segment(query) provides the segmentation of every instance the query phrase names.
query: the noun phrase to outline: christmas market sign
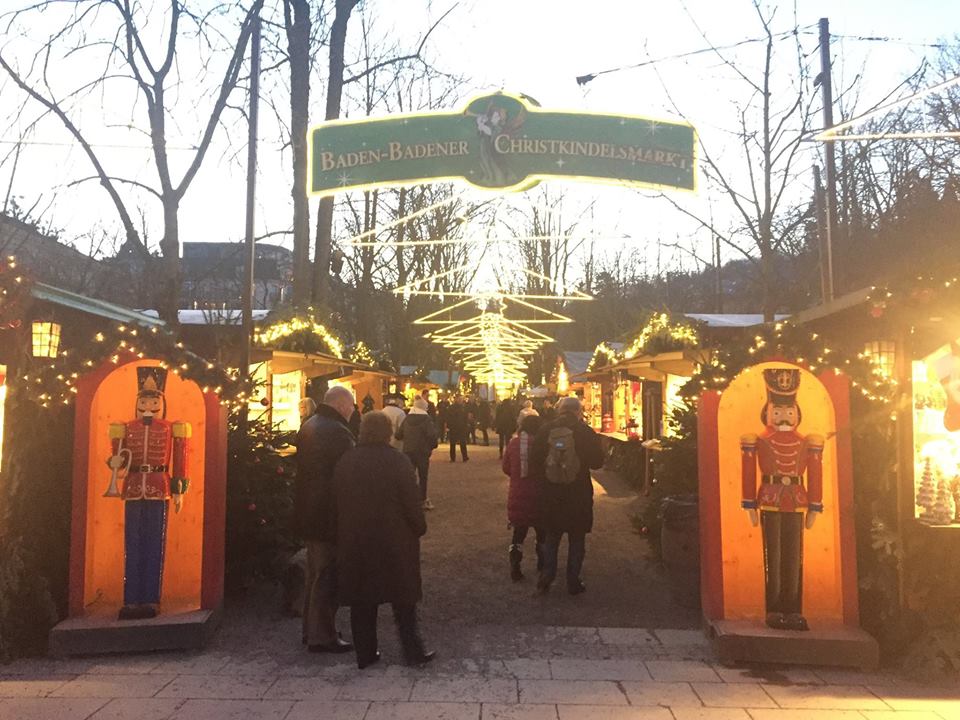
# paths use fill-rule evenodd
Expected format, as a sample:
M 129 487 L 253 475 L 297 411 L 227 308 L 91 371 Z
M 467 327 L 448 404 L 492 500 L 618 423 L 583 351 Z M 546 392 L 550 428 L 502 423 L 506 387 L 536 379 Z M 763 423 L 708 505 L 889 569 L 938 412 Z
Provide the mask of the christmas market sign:
M 528 97 L 499 93 L 473 99 L 462 112 L 391 116 L 380 119 L 329 121 L 310 130 L 311 175 L 308 187 L 313 194 L 329 195 L 342 190 L 462 179 L 478 187 L 502 190 L 523 190 L 548 177 L 691 190 L 695 189 L 695 130 L 690 124 L 627 116 L 542 110 Z

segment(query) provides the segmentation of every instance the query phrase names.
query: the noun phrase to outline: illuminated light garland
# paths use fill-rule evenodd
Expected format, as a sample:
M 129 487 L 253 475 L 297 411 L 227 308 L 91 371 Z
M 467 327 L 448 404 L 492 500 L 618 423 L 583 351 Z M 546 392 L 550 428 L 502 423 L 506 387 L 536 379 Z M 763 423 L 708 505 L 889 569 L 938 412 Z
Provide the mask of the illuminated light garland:
M 344 348 L 341 340 L 316 319 L 313 309 L 309 308 L 306 316 L 300 316 L 274 322 L 262 328 L 254 333 L 254 342 L 259 346 L 281 348 L 287 344 L 296 344 L 298 340 L 311 339 L 315 338 L 320 341 L 338 358 L 344 358 Z
M 587 366 L 587 373 L 597 368 L 612 364 L 620 357 L 619 352 L 609 346 L 606 342 L 602 341 L 595 349 Z M 602 361 L 601 365 L 596 364 Z
M 372 367 L 376 365 L 377 361 L 370 350 L 362 340 L 351 347 L 348 354 L 348 358 L 351 362 Z
M 187 350 L 170 330 L 159 326 L 139 327 L 118 323 L 95 333 L 85 345 L 62 350 L 50 361 L 32 365 L 28 372 L 12 379 L 8 392 L 21 394 L 26 400 L 45 408 L 71 404 L 78 391 L 78 382 L 83 374 L 103 363 L 118 365 L 125 359 L 161 358 L 160 367 L 176 367 L 175 373 L 202 386 L 215 385 L 222 404 L 234 410 L 241 407 L 248 391 L 247 383 L 215 364 Z M 0 263 L 0 325 L 0 330 L 19 327 L 22 323 L 23 302 L 11 303 L 9 299 L 15 296 L 21 300 L 29 293 L 32 282 L 21 274 L 13 272 L 16 268 L 15 259 L 11 257 Z M 22 314 L 7 321 L 3 311 Z
M 689 321 L 678 321 L 671 319 L 667 312 L 652 315 L 636 337 L 626 346 L 621 355 L 624 359 L 630 359 L 645 351 L 650 352 L 649 348 L 656 342 L 679 349 L 696 347 L 700 345 L 700 337 L 696 326 Z M 657 347 L 656 352 L 668 351 L 661 347 Z
M 16 379 L 12 389 L 44 408 L 60 404 L 69 405 L 78 391 L 78 382 L 84 373 L 104 362 L 118 365 L 126 359 L 161 358 L 159 366 L 173 371 L 177 375 L 207 388 L 214 386 L 222 404 L 234 411 L 243 407 L 249 391 L 249 383 L 220 366 L 192 353 L 168 330 L 154 327 L 150 333 L 138 333 L 138 328 L 120 324 L 94 334 L 86 346 L 63 351 L 52 362 L 40 364 Z
M 700 364 L 686 387 L 687 391 L 723 390 L 740 371 L 767 358 L 779 358 L 792 362 L 814 374 L 830 372 L 847 374 L 852 388 L 867 400 L 883 405 L 892 402 L 898 386 L 897 380 L 885 376 L 881 369 L 872 362 L 867 354 L 861 351 L 848 354 L 841 348 L 827 345 L 819 334 L 789 321 L 762 326 L 753 338 L 753 343 L 746 347 L 721 347 L 714 350 L 710 361 Z
M 465 291 L 456 291 L 420 289 L 424 283 L 438 281 L 460 272 L 469 272 L 475 268 L 472 264 L 466 263 L 457 267 L 416 280 L 394 289 L 393 293 L 397 295 L 460 298 L 466 298 L 470 301 L 492 300 L 496 301 L 501 299 L 516 300 L 523 298 L 530 300 L 573 301 L 590 301 L 593 297 L 575 288 L 570 288 L 556 280 L 526 268 L 519 268 L 526 276 L 549 282 L 557 294 L 527 294 L 520 292 L 511 292 L 501 289 L 469 292 Z

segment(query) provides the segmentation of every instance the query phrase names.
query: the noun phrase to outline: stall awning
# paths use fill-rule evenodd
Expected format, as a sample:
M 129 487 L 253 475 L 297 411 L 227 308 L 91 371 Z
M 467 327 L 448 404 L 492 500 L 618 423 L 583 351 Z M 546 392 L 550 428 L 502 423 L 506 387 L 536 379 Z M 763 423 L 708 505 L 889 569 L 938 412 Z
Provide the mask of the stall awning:
M 662 381 L 667 374 L 688 377 L 693 375 L 697 365 L 705 361 L 709 354 L 703 351 L 682 350 L 651 355 L 638 356 L 622 360 L 596 372 L 624 371 L 629 375 L 648 380 Z

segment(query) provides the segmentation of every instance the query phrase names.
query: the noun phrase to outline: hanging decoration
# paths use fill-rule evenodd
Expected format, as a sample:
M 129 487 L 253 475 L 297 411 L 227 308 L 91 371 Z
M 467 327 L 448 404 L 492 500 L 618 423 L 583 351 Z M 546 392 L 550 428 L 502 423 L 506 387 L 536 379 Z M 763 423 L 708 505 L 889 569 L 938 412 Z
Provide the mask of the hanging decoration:
M 484 291 L 449 291 L 442 288 L 442 281 L 470 269 L 469 264 L 413 281 L 392 291 L 404 297 L 424 296 L 455 300 L 452 304 L 417 319 L 413 325 L 430 325 L 438 328 L 423 336 L 447 350 L 476 381 L 502 388 L 523 384 L 526 380 L 529 361 L 534 352 L 543 345 L 553 341 L 552 337 L 531 327 L 535 325 L 573 323 L 571 318 L 543 307 L 532 301 L 592 301 L 590 296 L 557 280 L 528 269 L 519 268 L 524 275 L 552 291 L 526 294 L 506 288 L 498 279 L 498 288 Z

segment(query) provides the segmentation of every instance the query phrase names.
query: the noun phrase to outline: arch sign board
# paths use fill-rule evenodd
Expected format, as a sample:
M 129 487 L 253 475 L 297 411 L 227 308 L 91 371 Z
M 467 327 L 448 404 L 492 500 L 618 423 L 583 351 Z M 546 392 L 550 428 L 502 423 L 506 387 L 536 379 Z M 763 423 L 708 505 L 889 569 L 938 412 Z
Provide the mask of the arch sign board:
M 462 112 L 398 115 L 376 119 L 330 121 L 312 128 L 309 139 L 310 167 L 309 191 L 316 195 L 329 195 L 340 191 L 390 185 L 463 180 L 477 187 L 501 190 L 524 190 L 549 177 L 639 186 L 695 190 L 696 130 L 687 123 L 617 115 L 542 110 L 530 97 L 498 93 L 472 99 Z

